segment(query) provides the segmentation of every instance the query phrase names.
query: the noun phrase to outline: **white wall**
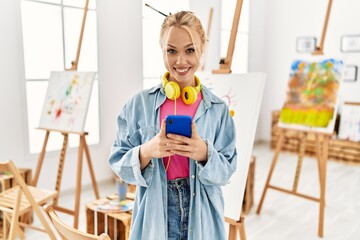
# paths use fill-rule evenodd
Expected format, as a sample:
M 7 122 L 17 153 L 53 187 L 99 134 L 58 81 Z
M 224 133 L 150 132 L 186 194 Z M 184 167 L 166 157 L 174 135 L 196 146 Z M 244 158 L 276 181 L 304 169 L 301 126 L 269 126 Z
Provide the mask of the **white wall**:
M 202 23 L 204 29 L 206 32 L 208 28 L 209 20 L 210 8 L 213 8 L 213 12 L 211 25 L 208 46 L 206 56 L 205 66 L 204 70 L 209 71 L 219 68 L 219 63 L 221 55 L 220 50 L 220 37 L 221 23 L 220 25 L 221 17 L 220 18 L 221 10 L 221 4 L 220 0 L 200 0 L 192 1 L 190 0 L 190 4 L 189 8 L 198 16 Z
M 105 1 L 97 1 L 99 58 L 100 105 L 101 144 L 89 147 L 96 176 L 98 181 L 109 179 L 112 175 L 108 167 L 107 159 L 110 147 L 115 136 L 116 117 L 127 99 L 142 88 L 142 66 L 141 13 L 143 7 L 141 1 L 127 1 L 109 0 Z M 257 140 L 270 140 L 271 114 L 272 110 L 281 108 L 285 94 L 291 60 L 301 56 L 296 54 L 295 46 L 296 36 L 316 36 L 319 40 L 321 33 L 327 4 L 326 0 L 305 0 L 301 1 L 289 0 L 250 0 L 250 11 L 249 56 L 249 71 L 264 72 L 268 75 L 258 127 Z M 15 161 L 17 166 L 35 168 L 38 156 L 27 154 L 27 140 L 24 73 L 21 32 L 20 9 L 20 0 L 1 0 L 0 5 L 0 69 L 1 73 L 0 104 L 1 113 L 0 124 L 0 160 L 11 159 Z M 360 1 L 355 0 L 334 1 L 325 44 L 325 52 L 337 57 L 341 57 L 340 48 L 340 37 L 344 34 L 360 34 L 360 16 L 357 12 L 360 8 Z M 197 13 L 206 28 L 210 5 L 215 8 L 208 58 L 209 69 L 218 68 L 218 63 L 220 56 L 219 43 L 220 33 L 220 0 L 191 1 L 190 8 Z M 55 184 L 56 171 L 59 157 L 59 151 L 47 154 L 38 185 L 48 188 L 53 188 Z M 75 149 L 69 149 L 66 157 L 62 189 L 72 189 L 75 185 L 76 160 L 77 156 Z M 360 81 L 349 83 L 344 84 L 345 100 L 360 101 Z M 354 53 L 345 55 L 348 64 L 360 65 L 360 53 Z M 86 163 L 84 163 L 83 184 L 90 184 Z
M 271 111 L 280 109 L 285 99 L 285 95 L 291 62 L 296 58 L 307 57 L 310 55 L 301 55 L 296 53 L 296 38 L 300 36 L 316 36 L 319 43 L 321 35 L 328 1 L 324 0 L 304 0 L 300 1 L 296 0 L 252 0 L 250 8 L 250 35 L 249 58 L 249 71 L 259 71 L 267 73 L 267 81 L 260 116 L 257 133 L 257 140 L 269 140 L 271 132 Z M 356 34 L 360 34 L 360 16 L 358 12 L 360 9 L 360 1 L 356 0 L 333 1 L 332 8 L 325 41 L 324 51 L 327 56 L 339 58 L 343 58 L 347 64 L 354 64 L 360 67 L 360 53 L 342 54 L 340 50 L 340 40 L 342 35 Z M 360 101 L 360 81 L 353 83 L 344 83 L 341 96 L 342 101 Z

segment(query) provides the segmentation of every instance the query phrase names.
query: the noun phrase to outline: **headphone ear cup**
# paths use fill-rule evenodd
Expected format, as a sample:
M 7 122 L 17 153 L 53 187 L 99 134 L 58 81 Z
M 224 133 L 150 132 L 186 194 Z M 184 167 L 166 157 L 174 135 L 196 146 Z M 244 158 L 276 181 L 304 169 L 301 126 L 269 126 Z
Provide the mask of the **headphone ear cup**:
M 166 97 L 172 100 L 173 100 L 177 99 L 180 95 L 180 89 L 179 85 L 175 82 L 169 82 L 165 85 L 164 89 Z
M 184 103 L 189 105 L 194 103 L 197 99 L 197 95 L 198 93 L 194 87 L 188 86 L 184 88 L 183 87 L 182 94 L 182 99 Z

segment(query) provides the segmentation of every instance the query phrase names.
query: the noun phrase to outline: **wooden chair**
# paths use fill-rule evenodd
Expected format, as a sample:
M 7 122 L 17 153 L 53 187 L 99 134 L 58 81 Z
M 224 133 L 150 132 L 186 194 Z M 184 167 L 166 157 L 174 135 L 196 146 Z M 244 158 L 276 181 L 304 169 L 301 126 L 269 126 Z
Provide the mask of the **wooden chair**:
M 3 239 L 7 239 L 7 220 L 10 222 L 9 237 L 8 239 L 13 240 L 18 235 L 22 240 L 26 237 L 21 227 L 19 226 L 31 228 L 35 230 L 42 231 L 48 234 L 50 238 L 56 240 L 56 238 L 53 232 L 41 211 L 40 206 L 44 204 L 57 195 L 56 191 L 43 190 L 32 186 L 27 185 L 12 161 L 8 161 L 4 162 L 0 162 L 0 172 L 11 172 L 17 185 L 10 188 L 0 193 L 0 209 L 3 213 Z M 32 225 L 19 222 L 19 216 L 31 210 L 33 210 L 36 214 L 44 228 L 39 228 Z
M 59 218 L 51 205 L 47 204 L 43 206 L 45 210 L 52 222 L 58 232 L 61 236 L 63 240 L 74 240 L 72 239 L 81 240 L 111 240 L 109 236 L 105 233 L 104 233 L 99 236 L 98 236 L 80 231 L 66 224 Z

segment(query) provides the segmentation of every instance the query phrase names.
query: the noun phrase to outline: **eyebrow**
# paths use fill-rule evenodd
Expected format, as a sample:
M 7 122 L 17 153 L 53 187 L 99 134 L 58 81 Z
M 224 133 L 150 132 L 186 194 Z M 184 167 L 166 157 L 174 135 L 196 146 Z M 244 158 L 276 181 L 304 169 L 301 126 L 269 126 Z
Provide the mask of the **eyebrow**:
M 183 48 L 187 48 L 194 45 L 193 43 L 189 43 L 191 44 L 188 44 Z M 167 44 L 168 46 L 172 48 L 176 48 L 176 47 L 170 44 Z

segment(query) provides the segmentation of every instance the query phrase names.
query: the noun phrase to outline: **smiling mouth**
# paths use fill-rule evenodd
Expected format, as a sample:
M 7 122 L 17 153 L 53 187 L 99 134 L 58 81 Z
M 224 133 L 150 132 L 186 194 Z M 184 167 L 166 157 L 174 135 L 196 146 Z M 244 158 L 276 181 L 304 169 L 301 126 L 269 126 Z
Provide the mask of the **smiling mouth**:
M 187 74 L 190 70 L 190 67 L 186 68 L 174 68 L 174 69 L 179 75 L 183 75 Z

